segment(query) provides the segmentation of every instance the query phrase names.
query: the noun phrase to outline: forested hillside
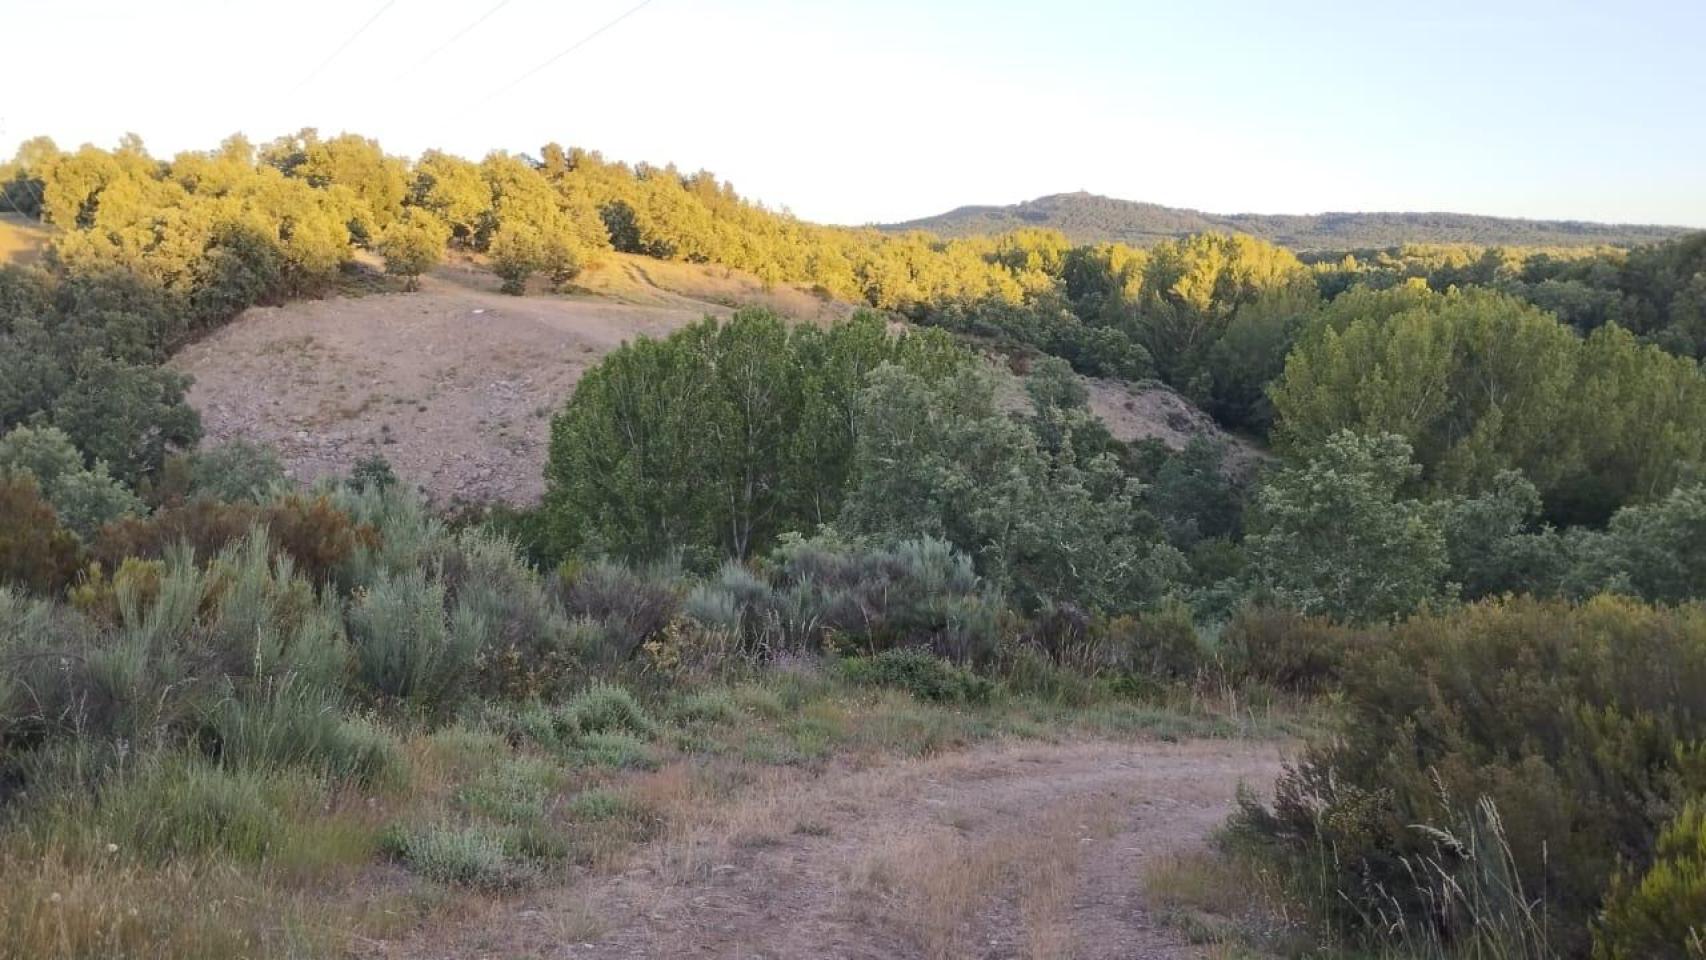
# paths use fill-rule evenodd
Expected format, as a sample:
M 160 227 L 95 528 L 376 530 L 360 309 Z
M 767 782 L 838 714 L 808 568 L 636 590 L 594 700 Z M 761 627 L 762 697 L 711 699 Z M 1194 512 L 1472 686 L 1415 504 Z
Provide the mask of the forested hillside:
M 987 235 L 1025 228 L 1057 229 L 1076 243 L 1126 243 L 1141 247 L 1195 233 L 1216 231 L 1245 233 L 1300 252 L 1417 244 L 1467 244 L 1517 246 L 1621 246 L 1662 241 L 1686 233 L 1686 228 L 1649 225 L 1609 224 L 1578 221 L 1550 221 L 1435 212 L 1326 213 L 1313 215 L 1217 214 L 1077 192 L 1050 195 L 1008 206 L 965 206 L 934 216 L 880 226 L 887 232 L 922 230 L 948 237 Z
M 1251 891 L 1224 928 L 1264 902 L 1286 920 L 1249 933 L 1405 958 L 1696 958 L 1706 922 L 1706 551 L 1706 233 L 1623 249 L 1397 245 L 1306 256 L 1246 233 L 1211 231 L 1157 242 L 1080 244 L 1045 228 L 958 239 L 812 225 L 746 201 L 718 179 L 551 145 L 529 155 L 391 157 L 371 139 L 302 133 L 157 159 L 134 137 L 110 151 L 29 141 L 0 177 L 40 256 L 0 268 L 0 697 L 0 956 L 321 956 L 433 915 L 483 916 L 446 892 L 503 898 L 615 866 L 632 846 L 687 831 L 685 814 L 837 757 L 928 756 L 987 737 L 1265 730 L 1318 710 L 1328 715 L 1270 795 L 1250 794 L 1223 842 L 1229 875 L 1187 887 Z M 746 304 L 605 345 L 595 361 L 538 343 L 579 378 L 568 398 L 487 430 L 528 429 L 545 453 L 537 507 L 476 502 L 439 514 L 399 477 L 381 439 L 353 470 L 294 485 L 269 447 L 239 440 L 208 446 L 178 357 L 238 341 L 217 334 L 249 307 L 317 297 L 334 322 L 395 325 L 386 349 L 444 351 L 500 330 L 489 304 L 584 296 L 587 269 L 678 261 L 751 274 L 755 290 L 832 306 L 804 323 Z M 1164 383 L 1274 454 L 1236 470 L 1211 431 L 1182 447 L 1122 440 L 1095 417 L 1083 376 Z M 422 279 L 450 255 L 484 285 L 418 339 Z M 828 832 L 804 819 L 746 845 L 747 852 Z M 297 339 L 251 359 L 282 368 L 315 347 Z M 484 354 L 477 388 L 500 391 L 502 354 Z M 885 904 L 911 895 L 904 878 L 870 880 Z M 449 389 L 455 361 L 410 388 Z M 338 308 L 381 287 L 367 311 Z

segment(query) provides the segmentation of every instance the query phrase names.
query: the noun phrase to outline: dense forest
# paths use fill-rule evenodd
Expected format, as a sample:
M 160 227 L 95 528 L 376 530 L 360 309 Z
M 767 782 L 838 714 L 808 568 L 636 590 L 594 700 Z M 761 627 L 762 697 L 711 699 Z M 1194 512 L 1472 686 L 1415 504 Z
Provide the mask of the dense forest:
M 934 216 L 880 226 L 885 230 L 900 232 L 921 230 L 947 237 L 969 237 L 1033 228 L 1058 230 L 1077 243 L 1117 242 L 1143 246 L 1205 232 L 1234 232 L 1255 236 L 1301 253 L 1421 243 L 1514 246 L 1627 246 L 1673 239 L 1689 231 L 1682 227 L 1537 220 L 1448 213 L 1365 212 L 1306 215 L 1262 214 L 1215 214 L 1078 192 L 1046 196 L 1007 206 L 965 206 Z
M 703 674 L 813 658 L 849 684 L 897 687 L 934 702 L 1129 703 L 1176 689 L 1326 702 L 1342 720 L 1289 768 L 1271 805 L 1250 800 L 1228 842 L 1287 877 L 1286 892 L 1323 941 L 1479 956 L 1682 957 L 1705 921 L 1706 559 L 1706 233 L 1636 247 L 1569 250 L 1407 245 L 1304 257 L 1247 233 L 1202 232 L 1141 248 L 1034 229 L 960 239 L 811 225 L 747 202 L 715 178 L 548 145 L 538 155 L 391 157 L 370 139 L 303 132 L 258 146 L 234 137 L 213 151 L 156 159 L 133 137 L 111 151 L 30 141 L 0 173 L 6 205 L 54 229 L 41 266 L 0 268 L 0 736 L 0 816 L 15 841 L 69 872 L 99 870 L 106 837 L 143 866 L 211 855 L 258 862 L 297 841 L 313 806 L 281 790 L 379 789 L 414 762 L 402 739 L 420 728 L 619 765 L 653 748 L 661 733 L 626 686 L 674 697 Z M 753 309 L 619 348 L 588 373 L 552 419 L 544 503 L 437 518 L 377 458 L 308 492 L 288 485 L 272 452 L 242 443 L 204 449 L 185 380 L 162 362 L 249 305 L 335 293 L 362 249 L 409 285 L 453 250 L 487 264 L 512 294 L 567 288 L 612 252 L 724 265 L 863 305 L 855 317 L 819 328 Z M 1214 445 L 1120 444 L 1090 412 L 1080 374 L 1165 381 L 1274 453 L 1255 471 L 1231 471 Z M 567 856 L 534 833 L 441 834 L 404 823 L 363 848 L 448 881 L 509 884 Z M 998 379 L 1017 372 L 1028 403 L 1003 403 Z

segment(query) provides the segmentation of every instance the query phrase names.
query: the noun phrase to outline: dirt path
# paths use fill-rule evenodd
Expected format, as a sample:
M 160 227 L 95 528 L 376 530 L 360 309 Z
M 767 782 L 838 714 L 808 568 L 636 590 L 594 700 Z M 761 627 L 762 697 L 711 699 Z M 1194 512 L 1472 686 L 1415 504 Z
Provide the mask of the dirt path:
M 755 958 L 1078 958 L 1084 960 L 1196 957 L 1200 954 L 1147 913 L 1141 883 L 1149 861 L 1196 847 L 1227 817 L 1240 782 L 1264 789 L 1279 772 L 1279 748 L 1272 744 L 1201 741 L 1181 744 L 1151 743 L 992 746 L 927 760 L 781 779 L 724 810 L 711 811 L 648 846 L 620 874 L 533 896 L 392 955 L 415 957 L 527 957 L 608 960 L 659 957 Z

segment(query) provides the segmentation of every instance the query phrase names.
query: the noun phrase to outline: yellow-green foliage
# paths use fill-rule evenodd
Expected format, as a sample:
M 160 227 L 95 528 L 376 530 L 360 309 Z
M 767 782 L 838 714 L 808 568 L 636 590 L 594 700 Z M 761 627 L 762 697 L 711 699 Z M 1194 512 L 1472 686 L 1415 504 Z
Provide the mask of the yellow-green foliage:
M 1698 798 L 1689 802 L 1658 838 L 1655 861 L 1643 872 L 1631 871 L 1618 878 L 1596 930 L 1595 960 L 1699 960 L 1706 957 L 1706 802 Z

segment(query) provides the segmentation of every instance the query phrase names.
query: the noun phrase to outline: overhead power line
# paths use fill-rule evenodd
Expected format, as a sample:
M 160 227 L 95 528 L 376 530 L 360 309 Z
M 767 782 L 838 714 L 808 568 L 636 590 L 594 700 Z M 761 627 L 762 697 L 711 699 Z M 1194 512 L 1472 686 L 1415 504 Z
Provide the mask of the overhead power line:
M 341 55 L 391 7 L 395 4 L 396 0 L 387 0 L 374 14 L 345 39 L 342 43 L 291 90 L 291 94 L 298 93 L 313 80 Z
M 641 2 L 577 40 L 572 44 L 479 101 L 482 104 L 498 97 L 543 71 L 650 4 L 654 0 L 641 0 Z
M 430 62 L 477 28 L 510 3 L 512 0 L 499 0 L 483 14 L 463 27 L 442 44 L 424 56 L 405 71 L 403 75 L 411 73 Z

